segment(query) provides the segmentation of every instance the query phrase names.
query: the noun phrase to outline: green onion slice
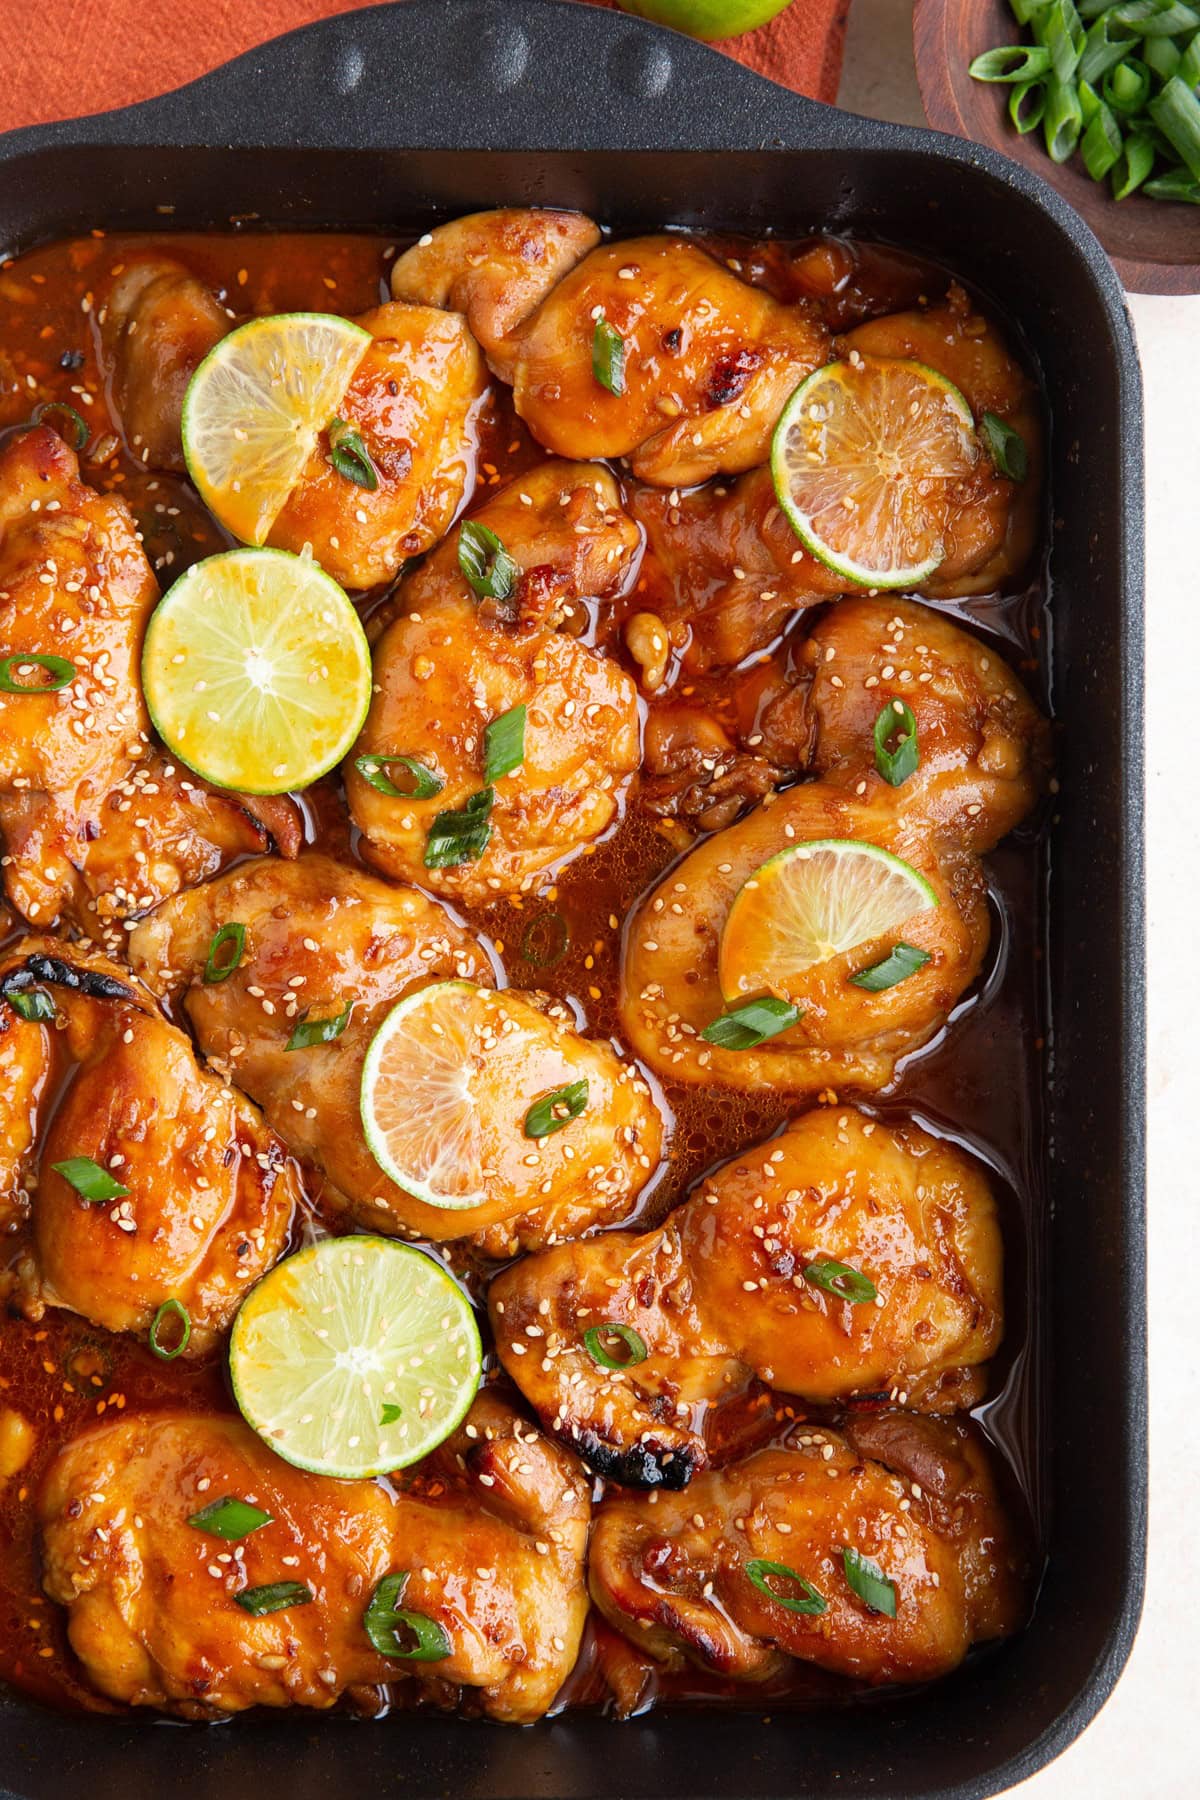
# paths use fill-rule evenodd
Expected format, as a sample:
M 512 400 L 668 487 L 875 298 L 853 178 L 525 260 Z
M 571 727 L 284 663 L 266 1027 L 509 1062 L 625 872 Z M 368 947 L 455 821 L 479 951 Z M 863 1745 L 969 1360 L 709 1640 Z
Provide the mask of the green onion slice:
M 113 1199 L 127 1196 L 130 1190 L 117 1181 L 90 1157 L 82 1156 L 64 1160 L 51 1165 L 88 1204 L 104 1204 Z
M 1045 83 L 1038 81 L 1029 81 L 1015 85 L 1010 92 L 1008 103 L 1009 116 L 1019 134 L 1026 135 L 1042 124 L 1046 103 Z
M 1028 474 L 1028 449 L 1020 433 L 993 412 L 983 412 L 980 422 L 980 430 L 996 468 L 1000 474 L 1015 482 L 1023 482 Z
M 349 1000 L 340 1013 L 331 1017 L 315 1020 L 303 1018 L 296 1024 L 285 1047 L 288 1052 L 334 1041 L 345 1031 L 351 1015 L 354 1002 Z
M 1034 39 L 1049 51 L 1053 74 L 1059 83 L 1068 84 L 1075 73 L 1086 43 L 1086 30 L 1071 0 L 1049 0 L 1049 4 L 1030 20 Z
M 787 1030 L 802 1017 L 801 1009 L 772 995 L 747 1002 L 715 1020 L 701 1032 L 702 1039 L 716 1047 L 732 1051 L 746 1050 Z
M 757 1589 L 775 1603 L 791 1612 L 807 1616 L 821 1616 L 827 1609 L 827 1602 L 816 1587 L 788 1565 L 765 1559 L 751 1559 L 744 1566 L 748 1578 Z M 768 1577 L 792 1582 L 802 1590 L 801 1595 L 794 1597 L 781 1594 L 770 1585 Z
M 850 977 L 850 983 L 869 992 L 883 992 L 901 983 L 916 973 L 931 960 L 930 954 L 902 941 L 896 944 L 886 958 Z
M 625 371 L 626 349 L 625 340 L 604 316 L 596 320 L 593 337 L 592 358 L 593 375 L 598 383 L 615 396 L 623 396 L 626 386 Z
M 1110 108 L 1102 101 L 1087 126 L 1079 146 L 1082 159 L 1089 174 L 1095 182 L 1104 180 L 1119 159 L 1123 141 L 1120 129 Z
M 83 450 L 89 441 L 90 428 L 82 416 L 74 407 L 62 401 L 53 400 L 42 403 L 35 407 L 31 417 L 32 424 L 36 426 L 46 421 L 77 453 Z M 67 429 L 56 423 L 56 419 L 61 420 Z
M 1112 172 L 1112 191 L 1114 200 L 1120 201 L 1127 198 L 1141 187 L 1152 173 L 1156 152 L 1153 140 L 1145 133 L 1133 132 L 1126 137 L 1120 157 Z
M 585 1349 L 594 1362 L 608 1370 L 620 1370 L 638 1365 L 647 1359 L 648 1349 L 645 1341 L 635 1329 L 623 1323 L 608 1321 L 585 1330 L 583 1340 Z M 627 1353 L 617 1358 L 604 1343 L 605 1337 L 619 1340 Z
M 400 754 L 364 754 L 355 759 L 355 769 L 372 788 L 385 796 L 421 800 L 430 798 L 442 791 L 445 782 L 436 773 L 414 758 Z M 403 768 L 411 779 L 412 785 L 406 788 L 397 787 L 385 771 L 393 767 Z
M 583 1113 L 588 1103 L 590 1081 L 584 1078 L 560 1087 L 532 1104 L 525 1115 L 523 1130 L 526 1138 L 541 1139 L 557 1132 Z
M 1182 33 L 1200 29 L 1200 12 L 1179 0 L 1122 0 L 1121 4 L 1113 6 L 1108 15 L 1116 26 L 1125 28 L 1130 36 L 1148 38 L 1159 36 L 1174 37 Z
M 197 1530 L 228 1541 L 239 1541 L 274 1520 L 271 1514 L 235 1496 L 228 1496 L 209 1504 L 187 1519 L 188 1525 Z
M 876 1300 L 878 1290 L 873 1282 L 849 1265 L 830 1259 L 809 1264 L 803 1271 L 806 1280 L 836 1298 L 854 1304 L 866 1304 Z
M 249 1588 L 234 1596 L 236 1604 L 245 1612 L 256 1617 L 293 1607 L 313 1603 L 314 1595 L 307 1585 L 294 1581 L 281 1581 L 253 1588 Z
M 328 427 L 330 449 L 329 462 L 338 474 L 358 487 L 374 493 L 379 487 L 379 472 L 358 430 L 336 415 Z
M 1045 47 L 1017 44 L 1001 46 L 976 56 L 969 65 L 968 72 L 974 79 L 984 82 L 999 83 L 1020 82 L 1037 79 L 1048 73 L 1051 67 L 1051 54 Z
M 1102 87 L 1103 98 L 1109 107 L 1120 116 L 1133 117 L 1143 110 L 1151 91 L 1151 73 L 1146 64 L 1138 58 L 1127 57 L 1105 72 Z
M 490 816 L 495 798 L 494 789 L 490 785 L 468 799 L 461 809 L 439 812 L 435 817 L 428 834 L 423 862 L 427 868 L 455 867 L 478 860 L 486 848 L 491 836 Z
M 1149 197 L 1167 201 L 1200 204 L 1200 182 L 1194 180 L 1183 170 L 1174 170 L 1167 174 L 1145 182 L 1141 191 Z
M 56 1009 L 52 996 L 43 989 L 34 989 L 8 991 L 4 996 L 15 1012 L 23 1019 L 29 1022 L 45 1021 L 55 1017 Z
M 202 976 L 203 982 L 210 985 L 224 981 L 239 967 L 244 953 L 246 930 L 245 924 L 237 921 L 230 921 L 221 926 L 211 940 Z
M 431 1662 L 445 1659 L 452 1651 L 451 1641 L 442 1626 L 428 1616 L 398 1607 L 409 1577 L 409 1571 L 387 1575 L 377 1584 L 363 1618 L 364 1629 L 375 1649 L 385 1657 L 414 1662 Z M 402 1640 L 399 1633 L 402 1628 L 409 1636 L 409 1643 Z
M 886 1578 L 878 1564 L 851 1546 L 843 1548 L 843 1564 L 847 1582 L 855 1594 L 875 1612 L 894 1618 L 896 1614 L 896 1589 L 894 1584 Z
M 192 1329 L 190 1318 L 186 1309 L 177 1298 L 172 1297 L 161 1304 L 154 1315 L 149 1334 L 149 1346 L 153 1353 L 162 1360 L 173 1360 L 185 1350 L 190 1340 Z M 180 1328 L 179 1341 L 172 1347 L 163 1344 L 161 1334 L 164 1323 L 171 1319 L 178 1320 Z
M 527 707 L 523 702 L 495 719 L 485 728 L 485 754 L 484 783 L 489 786 L 521 767 L 524 760 Z
M 76 675 L 76 666 L 67 659 L 54 655 L 25 652 L 0 659 L 0 691 L 18 695 L 35 695 L 58 692 L 69 684 Z M 52 679 L 38 684 L 15 680 L 14 670 L 40 666 Z
M 403 1409 L 400 1405 L 393 1403 L 383 1403 L 381 1407 L 380 1425 L 385 1426 L 393 1423 L 400 1418 Z
M 460 528 L 458 539 L 458 562 L 460 570 L 477 597 L 507 600 L 513 593 L 521 571 L 518 563 L 506 550 L 498 536 L 487 527 L 474 520 L 466 520 Z
M 1170 143 L 1195 180 L 1200 182 L 1200 99 L 1177 74 L 1167 82 L 1158 98 L 1151 101 L 1148 108 L 1151 118 Z
M 520 942 L 519 953 L 524 959 L 539 967 L 546 968 L 555 966 L 566 953 L 571 939 L 570 928 L 563 914 L 555 910 L 539 914 L 528 924 Z
M 898 700 L 891 700 L 880 711 L 874 726 L 875 761 L 878 772 L 891 786 L 898 787 L 915 772 L 919 764 L 919 748 L 916 719 L 908 704 Z
M 1046 105 L 1042 121 L 1044 138 L 1050 158 L 1057 163 L 1064 163 L 1075 152 L 1084 123 L 1084 119 L 1080 96 L 1075 87 L 1050 76 L 1046 84 Z

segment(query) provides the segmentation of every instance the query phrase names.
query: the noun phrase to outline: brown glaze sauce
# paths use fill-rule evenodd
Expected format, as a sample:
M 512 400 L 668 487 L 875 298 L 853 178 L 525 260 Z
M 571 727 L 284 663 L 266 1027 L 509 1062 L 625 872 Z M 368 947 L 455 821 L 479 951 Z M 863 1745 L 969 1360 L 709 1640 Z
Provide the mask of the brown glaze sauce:
M 1011 1495 L 1044 1543 L 1043 1378 L 1044 1071 L 1047 1007 L 1043 952 L 1046 845 L 1035 818 L 988 858 L 994 930 L 985 971 L 937 1042 L 903 1065 L 892 1093 L 859 1102 L 883 1116 L 910 1115 L 980 1155 L 994 1175 L 1006 1235 L 1007 1339 L 992 1368 L 990 1397 L 975 1413 L 1009 1466 Z M 374 236 L 235 231 L 211 234 L 93 235 L 35 249 L 0 265 L 0 434 L 27 421 L 37 403 L 63 399 L 83 415 L 92 431 L 83 478 L 127 498 L 163 588 L 192 562 L 230 543 L 183 478 L 144 470 L 120 441 L 96 367 L 95 293 L 129 251 L 148 245 L 180 256 L 239 315 L 310 309 L 356 314 L 387 298 L 388 268 L 397 246 Z M 115 1710 L 88 1689 L 66 1644 L 63 1614 L 42 1596 L 33 1509 L 43 1473 L 59 1447 L 91 1422 L 131 1407 L 232 1408 L 221 1357 L 197 1367 L 159 1361 L 138 1344 L 53 1310 L 37 1326 L 12 1315 L 0 1319 L 0 1406 L 14 1406 L 37 1427 L 37 1449 L 21 1473 L 0 1486 L 0 1678 L 60 1707 Z M 564 870 L 547 891 L 470 913 L 466 921 L 490 941 L 511 985 L 546 990 L 569 1001 L 588 1033 L 620 1039 L 615 1003 L 622 927 L 636 900 L 680 853 L 664 825 L 639 810 L 636 795 L 608 837 Z M 900 252 L 828 239 L 798 245 L 720 237 L 701 241 L 784 300 L 815 296 L 832 328 L 942 297 L 950 276 Z M 558 1706 L 603 1704 L 615 1692 L 625 1707 L 721 1702 L 760 1709 L 866 1700 L 871 1692 L 798 1663 L 772 1683 L 749 1690 L 697 1673 L 651 1674 L 617 1634 L 594 1618 Z M 629 1223 L 652 1224 L 708 1169 L 776 1131 L 801 1105 L 778 1098 L 654 1084 L 670 1129 L 663 1160 Z M 1047 591 L 1041 568 L 1020 590 L 945 605 L 962 623 L 993 640 L 1048 712 Z M 801 617 L 777 643 L 735 672 L 679 682 L 663 696 L 701 706 L 736 731 L 753 719 L 763 689 L 785 670 Z M 481 428 L 477 496 L 543 459 L 499 389 Z M 734 1403 L 719 1427 L 731 1446 L 756 1442 L 801 1414 L 796 1405 L 756 1388 Z M 323 784 L 304 798 L 311 842 L 353 858 L 354 843 L 337 784 Z M 453 1245 L 441 1253 L 477 1299 L 486 1285 L 485 1269 Z M 622 612 L 651 604 L 656 573 L 648 556 Z M 407 1702 L 400 1685 L 357 1698 L 369 1711 Z M 590 618 L 578 627 L 624 653 Z M 20 1245 L 16 1234 L 0 1256 L 7 1265 Z M 367 620 L 380 595 L 360 596 Z

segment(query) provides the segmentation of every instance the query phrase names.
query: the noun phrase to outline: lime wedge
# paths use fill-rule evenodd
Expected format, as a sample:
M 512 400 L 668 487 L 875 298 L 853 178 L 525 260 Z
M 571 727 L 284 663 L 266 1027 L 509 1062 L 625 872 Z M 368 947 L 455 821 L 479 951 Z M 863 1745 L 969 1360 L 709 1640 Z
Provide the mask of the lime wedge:
M 971 411 L 961 392 L 942 376 L 916 361 L 856 356 L 853 361 L 833 362 L 807 378 L 791 396 L 774 433 L 771 464 L 777 499 L 800 539 L 819 560 L 854 584 L 877 588 L 914 587 L 933 573 L 945 556 L 944 537 L 956 485 L 971 475 L 982 456 Z
M 167 592 L 150 619 L 143 650 L 142 678 L 147 707 L 162 740 L 177 757 L 214 785 L 262 795 L 304 788 L 339 763 L 355 741 L 365 718 L 371 695 L 371 656 L 361 622 L 343 590 L 308 559 L 275 550 L 243 549 L 218 554 L 192 566 Z
M 364 1478 L 407 1466 L 434 1450 L 461 1423 L 477 1392 L 483 1367 L 480 1338 L 471 1304 L 441 1265 L 414 1248 L 375 1236 L 354 1235 L 323 1240 L 282 1261 L 253 1288 L 235 1317 L 228 1354 L 233 1392 L 244 1418 L 278 1455 L 301 1469 L 346 1479 Z
M 187 468 L 205 504 L 234 536 L 249 544 L 262 544 L 305 467 L 320 435 L 334 418 L 372 337 L 366 330 L 337 315 L 298 312 L 252 319 L 221 340 L 201 363 L 189 383 L 182 412 L 182 443 Z
M 757 869 L 736 893 L 720 936 L 719 981 L 727 1002 L 766 991 L 787 993 L 788 985 L 813 966 L 899 930 L 907 921 L 939 904 L 933 888 L 911 865 L 881 847 L 856 840 L 828 839 L 790 846 Z

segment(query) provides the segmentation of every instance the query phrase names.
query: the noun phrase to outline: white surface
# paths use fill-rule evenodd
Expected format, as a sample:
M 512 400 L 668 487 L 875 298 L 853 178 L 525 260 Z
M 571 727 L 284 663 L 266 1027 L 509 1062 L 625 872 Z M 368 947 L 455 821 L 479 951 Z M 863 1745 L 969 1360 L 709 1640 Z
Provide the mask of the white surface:
M 1195 1480 L 1200 1471 L 1200 1310 L 1191 1287 L 1200 1264 L 1200 1203 L 1190 1165 L 1196 1150 L 1189 1128 L 1200 1101 L 1196 905 L 1200 887 L 1200 805 L 1190 765 L 1199 722 L 1191 671 L 1200 666 L 1200 594 L 1194 544 L 1200 497 L 1200 296 L 1181 298 L 1131 295 L 1146 387 L 1148 526 L 1147 592 L 1148 728 L 1147 750 L 1150 976 L 1149 1075 L 1150 1132 L 1151 1506 L 1149 1574 L 1143 1623 L 1126 1671 L 1100 1717 L 1058 1761 L 1015 1790 L 1025 1800 L 1192 1800 L 1200 1796 L 1200 1757 L 1191 1749 L 1200 1684 L 1196 1610 L 1200 1593 L 1200 1531 L 1194 1510 Z M 905 123 L 923 123 L 913 69 L 908 0 L 853 0 L 840 103 L 852 110 Z

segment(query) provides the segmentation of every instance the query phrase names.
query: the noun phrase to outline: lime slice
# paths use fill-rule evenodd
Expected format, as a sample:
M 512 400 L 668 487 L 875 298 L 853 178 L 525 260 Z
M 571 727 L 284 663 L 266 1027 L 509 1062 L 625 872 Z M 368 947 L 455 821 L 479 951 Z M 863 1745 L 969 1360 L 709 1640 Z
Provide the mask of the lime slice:
M 199 366 L 188 385 L 182 413 L 182 443 L 187 468 L 205 504 L 233 535 L 249 544 L 262 544 L 305 467 L 320 434 L 339 411 L 344 395 L 372 338 L 366 330 L 337 315 L 298 313 L 254 318 L 222 339 Z
M 776 495 L 799 538 L 818 559 L 852 583 L 878 588 L 914 587 L 929 576 L 945 557 L 944 536 L 955 484 L 970 476 L 981 455 L 970 408 L 960 391 L 942 376 L 916 361 L 856 356 L 854 360 L 831 363 L 807 378 L 791 396 L 774 433 L 771 462 Z
M 383 1237 L 355 1235 L 323 1240 L 282 1261 L 256 1285 L 239 1310 L 231 1334 L 229 1357 L 234 1397 L 245 1419 L 279 1456 L 304 1470 L 347 1479 L 364 1478 L 408 1466 L 436 1448 L 463 1420 L 478 1390 L 483 1365 L 480 1338 L 471 1304 L 447 1272 L 423 1252 Z
M 937 896 L 930 884 L 909 864 L 881 847 L 856 840 L 828 839 L 788 847 L 757 869 L 736 894 L 722 930 L 719 952 L 719 981 L 727 1001 L 769 990 L 783 990 L 809 968 L 896 931 L 917 914 L 938 906 Z
M 355 741 L 364 721 L 371 696 L 371 653 L 359 618 L 343 590 L 309 559 L 274 550 L 240 549 L 215 555 L 192 566 L 167 592 L 150 619 L 143 650 L 142 681 L 149 713 L 163 741 L 176 756 L 213 785 L 267 795 L 304 788 L 339 763 Z

